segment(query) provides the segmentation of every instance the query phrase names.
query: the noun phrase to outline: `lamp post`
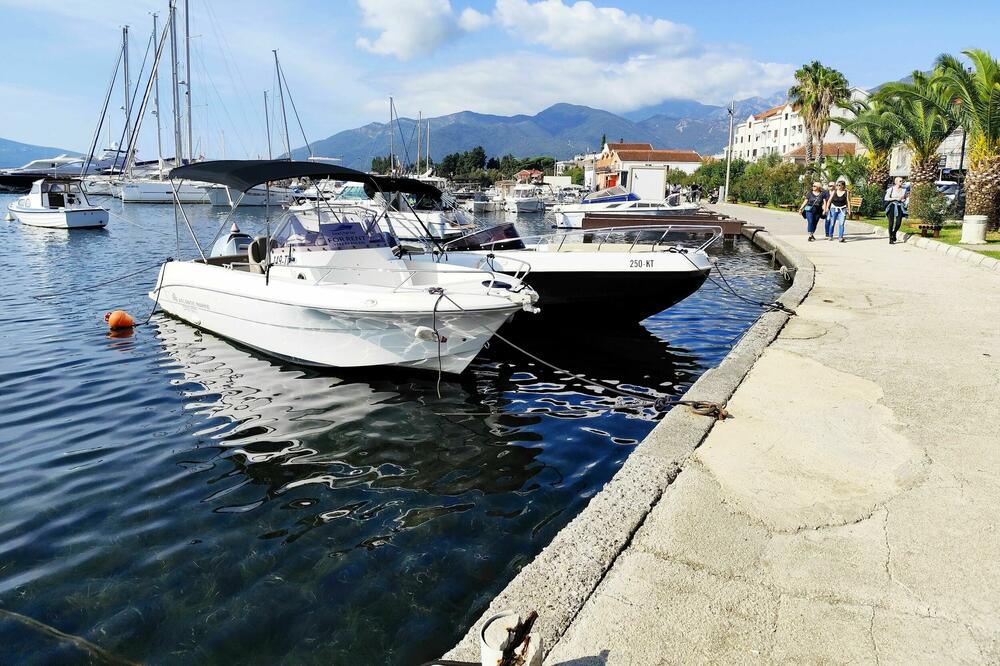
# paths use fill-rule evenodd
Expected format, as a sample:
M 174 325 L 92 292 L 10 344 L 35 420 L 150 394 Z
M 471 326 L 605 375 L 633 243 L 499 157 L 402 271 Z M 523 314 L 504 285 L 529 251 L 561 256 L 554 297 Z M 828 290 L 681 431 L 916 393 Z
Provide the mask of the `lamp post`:
M 735 106 L 735 100 L 733 100 L 730 106 L 727 110 L 730 118 L 729 137 L 726 158 L 726 169 L 725 186 L 723 196 L 723 204 L 729 199 L 730 177 L 730 173 L 734 128 Z

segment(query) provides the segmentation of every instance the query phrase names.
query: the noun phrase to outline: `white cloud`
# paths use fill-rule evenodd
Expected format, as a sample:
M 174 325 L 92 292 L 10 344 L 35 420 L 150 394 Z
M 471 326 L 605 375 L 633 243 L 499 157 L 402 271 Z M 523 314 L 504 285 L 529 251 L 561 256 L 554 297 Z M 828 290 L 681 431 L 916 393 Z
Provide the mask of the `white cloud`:
M 374 40 L 360 36 L 355 43 L 358 47 L 376 54 L 394 56 L 401 60 L 409 60 L 415 57 L 428 55 L 459 33 L 459 26 L 449 0 L 357 0 L 362 14 L 362 25 L 379 33 Z
M 708 103 L 723 103 L 729 99 L 768 94 L 789 85 L 794 69 L 791 65 L 759 62 L 718 53 L 704 52 L 695 55 L 680 57 L 635 57 L 623 63 L 611 63 L 586 57 L 541 57 L 536 54 L 518 53 L 470 62 L 392 82 L 400 103 L 411 109 L 422 109 L 425 114 L 438 115 L 465 110 L 506 115 L 521 113 L 531 114 L 558 102 L 576 103 L 620 113 L 658 103 L 667 98 L 695 99 Z M 373 101 L 369 109 L 381 109 L 385 102 Z M 526 79 L 525 62 L 531 62 L 530 79 Z
M 471 8 L 465 8 L 461 14 L 458 22 L 463 31 L 472 32 L 481 30 L 490 24 L 492 20 L 490 16 L 479 12 Z
M 598 7 L 584 0 L 568 5 L 561 0 L 543 0 L 533 3 L 526 0 L 496 0 L 495 15 L 497 22 L 513 34 L 532 44 L 542 45 L 554 50 L 580 55 L 636 54 L 641 53 L 680 53 L 692 48 L 695 33 L 687 26 L 663 19 L 630 14 L 614 7 Z

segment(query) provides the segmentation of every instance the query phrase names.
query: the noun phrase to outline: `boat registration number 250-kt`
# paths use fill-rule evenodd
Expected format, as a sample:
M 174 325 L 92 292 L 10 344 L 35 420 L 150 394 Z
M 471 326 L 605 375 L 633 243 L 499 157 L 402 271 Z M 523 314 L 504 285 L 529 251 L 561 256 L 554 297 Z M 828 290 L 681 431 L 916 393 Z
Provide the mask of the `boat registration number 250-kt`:
M 630 259 L 629 264 L 629 269 L 635 269 L 654 268 L 654 259 Z

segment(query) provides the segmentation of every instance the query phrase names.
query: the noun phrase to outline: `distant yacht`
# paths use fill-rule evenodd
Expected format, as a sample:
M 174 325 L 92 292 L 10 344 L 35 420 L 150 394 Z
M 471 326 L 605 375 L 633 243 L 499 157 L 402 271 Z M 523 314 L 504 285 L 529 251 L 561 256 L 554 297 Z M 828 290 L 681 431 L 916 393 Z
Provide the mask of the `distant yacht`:
M 61 155 L 51 158 L 34 160 L 20 167 L 0 171 L 0 191 L 19 193 L 28 193 L 34 182 L 41 178 L 72 178 L 99 173 L 114 167 L 122 161 L 122 152 L 116 147 L 106 149 L 88 163 L 86 157 L 78 156 Z
M 506 211 L 520 213 L 544 212 L 545 208 L 545 204 L 540 195 L 539 190 L 535 185 L 527 184 L 519 184 L 514 186 L 510 194 L 504 199 L 504 207 Z
M 555 226 L 561 228 L 582 228 L 584 216 L 588 213 L 599 213 L 603 215 L 622 215 L 665 216 L 693 214 L 700 208 L 698 204 L 680 202 L 678 195 L 673 195 L 665 201 L 655 201 L 645 200 L 621 186 L 615 186 L 586 195 L 580 203 L 558 205 L 553 207 Z

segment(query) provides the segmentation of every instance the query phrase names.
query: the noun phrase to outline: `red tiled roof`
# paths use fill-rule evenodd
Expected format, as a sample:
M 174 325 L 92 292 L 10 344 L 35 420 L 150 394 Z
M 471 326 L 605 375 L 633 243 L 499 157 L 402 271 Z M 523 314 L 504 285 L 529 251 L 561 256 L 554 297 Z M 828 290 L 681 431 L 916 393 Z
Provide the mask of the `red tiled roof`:
M 609 143 L 608 146 L 610 151 L 633 150 L 653 150 L 651 143 Z
M 631 161 L 650 162 L 654 161 L 669 162 L 701 162 L 701 157 L 697 152 L 689 150 L 656 150 L 652 149 L 630 150 L 627 149 L 615 151 L 620 161 Z
M 824 143 L 824 156 L 834 156 L 846 154 L 856 155 L 857 144 L 848 142 L 834 142 L 830 143 Z M 804 144 L 784 154 L 786 157 L 803 158 L 806 156 L 806 146 Z

